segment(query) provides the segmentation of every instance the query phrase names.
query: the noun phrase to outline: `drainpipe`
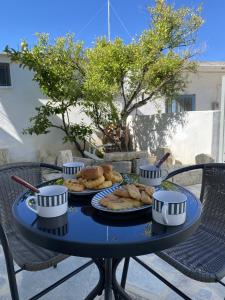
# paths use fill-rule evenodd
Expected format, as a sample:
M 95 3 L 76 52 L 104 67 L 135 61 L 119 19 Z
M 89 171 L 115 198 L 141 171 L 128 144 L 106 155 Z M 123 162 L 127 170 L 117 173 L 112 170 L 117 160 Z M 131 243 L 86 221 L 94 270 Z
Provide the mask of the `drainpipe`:
M 219 162 L 225 162 L 224 144 L 225 142 L 225 76 L 222 77 L 221 95 L 220 114 L 221 112 L 220 119 L 220 124 L 219 149 Z

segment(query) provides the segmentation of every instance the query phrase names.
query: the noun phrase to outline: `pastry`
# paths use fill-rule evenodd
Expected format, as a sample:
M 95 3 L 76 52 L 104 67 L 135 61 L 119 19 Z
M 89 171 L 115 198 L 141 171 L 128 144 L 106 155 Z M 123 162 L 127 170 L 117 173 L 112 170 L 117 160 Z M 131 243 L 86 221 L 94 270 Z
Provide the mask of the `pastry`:
M 142 191 L 141 194 L 141 200 L 140 198 L 141 202 L 143 202 L 145 204 L 152 204 L 152 198 L 145 192 L 147 191 Z
M 113 192 L 114 195 L 121 197 L 129 198 L 130 196 L 128 190 L 127 190 L 123 188 L 119 189 L 118 189 Z
M 123 181 L 123 177 L 122 176 L 119 172 L 115 171 L 112 171 L 111 180 L 113 183 L 118 183 Z
M 82 177 L 84 179 L 90 180 L 94 180 L 99 178 L 103 176 L 103 168 L 99 166 L 96 166 L 92 167 L 87 167 L 81 170 L 79 174 L 78 173 L 78 177 Z
M 83 183 L 85 187 L 89 189 L 93 189 L 100 185 L 105 181 L 105 177 L 103 176 L 98 177 L 97 179 L 84 181 Z
M 80 192 L 84 190 L 85 188 L 85 186 L 75 179 L 68 179 L 70 180 L 66 180 L 64 183 L 64 184 L 68 189 L 69 190 L 75 192 Z
M 102 189 L 107 188 L 112 186 L 112 181 L 104 181 L 103 183 L 93 188 L 96 189 Z
M 101 166 L 103 170 L 104 175 L 106 173 L 112 172 L 113 168 L 112 165 L 106 164 L 105 165 L 101 165 Z
M 124 198 L 120 198 L 113 200 L 106 197 L 100 200 L 100 204 L 108 208 L 108 209 L 117 210 L 133 208 L 133 206 L 132 202 Z
M 127 185 L 125 186 L 128 191 L 129 194 L 131 198 L 139 200 L 141 199 L 141 195 L 139 190 L 136 186 L 132 184 L 133 185 Z
M 147 186 L 145 188 L 146 193 L 147 193 L 151 198 L 155 190 L 153 187 Z

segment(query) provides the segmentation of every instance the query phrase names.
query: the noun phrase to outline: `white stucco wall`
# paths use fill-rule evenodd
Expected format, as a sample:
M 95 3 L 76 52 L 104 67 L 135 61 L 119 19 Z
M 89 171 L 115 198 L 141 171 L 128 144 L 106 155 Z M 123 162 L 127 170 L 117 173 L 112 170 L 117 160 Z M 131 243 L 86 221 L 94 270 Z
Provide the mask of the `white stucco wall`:
M 148 150 L 153 153 L 157 153 L 157 149 L 161 147 L 168 147 L 171 151 L 176 160 L 180 161 L 184 164 L 195 164 L 195 156 L 202 153 L 207 154 L 213 157 L 215 161 L 218 161 L 219 143 L 219 129 L 220 111 L 196 111 L 194 112 L 188 112 L 180 118 L 177 114 L 164 114 L 148 116 L 138 116 L 132 120 L 133 133 L 137 147 L 141 150 Z
M 53 129 L 50 134 L 37 136 L 35 135 L 23 135 L 22 133 L 23 129 L 29 127 L 29 118 L 35 114 L 35 108 L 45 102 L 45 98 L 41 92 L 36 82 L 32 81 L 32 72 L 21 69 L 18 65 L 13 63 L 10 66 L 11 79 L 12 83 L 12 87 L 0 87 L 0 148 L 9 148 L 10 156 L 11 161 L 36 161 L 38 152 L 41 149 L 47 150 L 56 155 L 59 150 L 71 148 L 71 150 L 75 148 L 69 144 L 66 145 L 62 143 L 62 135 L 60 131 Z M 8 58 L 4 55 L 0 55 L 0 62 L 8 62 Z M 81 118 L 80 114 L 71 112 L 74 120 Z
M 206 63 L 201 62 L 196 73 L 189 74 L 188 79 L 188 83 L 186 89 L 180 94 L 195 94 L 196 100 L 196 111 L 211 110 L 213 109 L 212 104 L 213 102 L 217 102 L 219 106 L 217 109 L 220 109 L 221 93 L 222 78 L 225 74 L 225 63 L 221 62 L 216 63 L 204 62 Z M 137 114 L 142 115 L 155 114 L 160 110 L 163 114 L 165 111 L 165 107 L 164 102 L 159 100 L 155 102 L 146 104 L 146 105 L 138 109 Z

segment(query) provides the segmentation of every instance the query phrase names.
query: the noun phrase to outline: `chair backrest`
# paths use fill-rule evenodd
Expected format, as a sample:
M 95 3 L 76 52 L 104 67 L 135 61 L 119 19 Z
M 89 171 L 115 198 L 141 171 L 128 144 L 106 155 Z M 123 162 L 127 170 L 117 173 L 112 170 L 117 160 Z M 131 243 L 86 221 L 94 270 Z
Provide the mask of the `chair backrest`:
M 225 242 L 225 164 L 218 164 L 215 163 L 211 164 L 205 164 L 203 168 L 202 188 L 200 197 L 203 207 L 202 217 L 201 218 L 202 222 L 201 226 L 206 230 L 219 238 L 222 238 Z
M 11 177 L 12 175 L 16 175 L 22 178 L 30 183 L 35 186 L 39 185 L 43 182 L 42 177 L 43 172 L 47 169 L 60 169 L 57 167 L 40 163 L 31 163 L 20 163 L 8 164 L 0 167 L 0 222 L 6 232 L 12 229 L 13 218 L 11 208 L 12 210 L 12 205 L 14 201 L 20 194 L 26 190 L 26 188 L 12 180 Z

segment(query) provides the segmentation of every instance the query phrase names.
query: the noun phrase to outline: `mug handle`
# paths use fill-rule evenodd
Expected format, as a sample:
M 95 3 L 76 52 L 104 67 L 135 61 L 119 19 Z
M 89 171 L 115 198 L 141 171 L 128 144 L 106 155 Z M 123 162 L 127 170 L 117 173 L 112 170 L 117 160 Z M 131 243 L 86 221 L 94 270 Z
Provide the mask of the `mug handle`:
M 37 213 L 37 211 L 34 207 L 33 209 L 29 204 L 29 201 L 32 199 L 36 199 L 36 197 L 32 195 L 33 196 L 29 196 L 26 200 L 25 202 L 28 208 L 32 211 L 36 213 Z
M 168 212 L 168 204 L 166 203 L 164 203 L 162 209 L 162 214 L 163 220 L 165 224 L 168 224 L 167 214 Z

